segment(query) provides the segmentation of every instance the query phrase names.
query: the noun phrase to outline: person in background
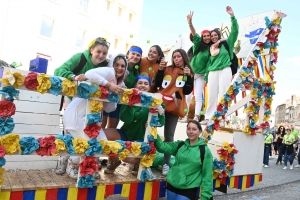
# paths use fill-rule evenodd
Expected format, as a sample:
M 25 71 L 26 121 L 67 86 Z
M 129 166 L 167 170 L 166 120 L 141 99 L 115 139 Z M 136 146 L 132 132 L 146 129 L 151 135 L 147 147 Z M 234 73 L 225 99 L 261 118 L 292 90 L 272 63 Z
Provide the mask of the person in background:
M 298 145 L 298 134 L 299 134 L 297 130 L 295 128 L 293 124 L 291 125 L 290 126 L 291 130 L 291 134 L 295 137 L 295 141 L 293 145 L 295 154 L 295 157 L 297 155 Z
M 201 196 L 201 200 L 207 200 L 212 199 L 213 183 L 212 166 L 213 162 L 213 158 L 210 150 L 203 139 L 199 138 L 200 133 L 201 134 L 202 130 L 201 126 L 198 121 L 194 120 L 187 123 L 186 133 L 188 138 L 184 141 L 168 142 L 163 142 L 159 136 L 156 138 L 155 143 L 158 152 L 168 154 L 172 154 L 176 158 L 174 164 L 170 170 L 167 174 L 166 178 L 167 182 L 167 200 L 173 200 L 177 199 L 180 200 L 190 200 L 198 199 L 197 192 L 199 185 L 202 189 Z M 203 150 L 201 152 L 201 146 L 204 146 Z
M 291 133 L 291 129 L 288 127 L 285 128 L 286 134 L 283 139 L 283 143 L 284 149 L 283 147 L 284 159 L 284 166 L 283 168 L 284 170 L 287 169 L 287 161 L 289 161 L 290 165 L 290 169 L 293 169 L 293 167 L 294 153 L 293 144 L 295 140 L 295 138 Z
M 73 56 L 59 67 L 55 69 L 54 74 L 56 76 L 67 78 L 73 81 L 83 81 L 87 80 L 85 73 L 86 72 L 91 69 L 101 67 L 105 67 L 108 65 L 108 61 L 106 58 L 108 54 L 110 43 L 105 40 L 107 39 L 100 37 L 95 39 L 88 45 L 88 49 L 81 53 L 74 54 Z M 59 157 L 60 163 L 55 172 L 60 175 L 65 174 L 69 156 Z M 66 97 L 62 96 L 60 111 L 64 108 L 64 110 L 71 101 L 72 97 Z
M 190 66 L 188 57 L 186 52 L 182 49 L 177 49 L 172 52 L 172 65 L 167 66 L 167 62 L 163 61 L 160 63 L 160 67 L 157 73 L 156 80 L 156 86 L 159 87 L 159 91 L 162 95 L 162 99 L 166 107 L 165 117 L 164 136 L 164 142 L 174 142 L 174 137 L 175 131 L 179 117 L 184 117 L 187 111 L 187 107 L 185 97 L 192 92 L 194 80 L 193 79 L 193 72 Z M 171 155 L 165 153 L 164 158 L 164 164 L 162 170 L 162 175 L 166 175 L 169 170 L 169 164 Z
M 128 88 L 132 88 L 134 87 L 136 82 L 136 78 L 138 75 L 138 68 L 141 62 L 142 53 L 142 49 L 140 47 L 136 46 L 131 46 L 126 55 L 128 62 L 128 67 L 125 76 L 124 82 L 126 87 Z M 119 121 L 120 116 L 119 116 L 121 105 L 122 104 L 118 104 L 116 110 L 110 113 L 103 111 L 102 122 L 101 127 L 104 128 L 117 128 Z
M 201 36 L 197 33 L 192 23 L 193 13 L 195 12 L 191 11 L 189 15 L 187 15 L 187 20 L 191 34 L 190 33 L 190 38 L 193 43 L 193 53 L 194 55 L 191 60 L 190 63 L 192 69 L 195 74 L 194 77 L 194 87 L 195 105 L 195 109 L 194 120 L 198 120 L 199 122 L 200 116 L 199 116 L 202 106 L 202 95 L 205 83 L 204 78 L 205 73 L 206 71 L 206 67 L 209 60 L 210 56 L 209 48 L 211 44 L 211 40 L 210 31 L 208 30 L 204 30 L 201 32 Z M 187 115 L 179 122 L 186 122 L 188 119 Z
M 265 168 L 269 167 L 269 154 L 273 140 L 273 136 L 272 132 L 270 128 L 266 128 L 266 131 L 264 135 L 265 140 L 264 141 L 264 154 L 263 163 Z
M 276 163 L 277 166 L 280 161 L 280 164 L 282 164 L 282 156 L 284 152 L 282 150 L 282 145 L 284 144 L 282 144 L 284 136 L 285 136 L 285 128 L 283 126 L 279 126 L 279 127 L 276 133 L 276 143 L 278 150 L 278 157 Z

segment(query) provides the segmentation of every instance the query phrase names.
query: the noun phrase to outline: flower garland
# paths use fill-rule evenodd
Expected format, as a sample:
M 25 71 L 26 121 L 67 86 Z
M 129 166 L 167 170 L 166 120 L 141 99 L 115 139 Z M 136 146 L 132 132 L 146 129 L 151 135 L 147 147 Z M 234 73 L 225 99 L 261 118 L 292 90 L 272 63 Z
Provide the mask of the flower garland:
M 213 175 L 214 179 L 219 179 L 223 185 L 224 183 L 225 185 L 226 181 L 227 177 L 231 177 L 232 176 L 235 162 L 234 154 L 237 154 L 238 152 L 237 148 L 236 150 L 234 144 L 228 144 L 228 142 L 224 142 L 221 148 L 217 150 L 217 154 L 219 155 L 219 159 L 215 158 L 213 162 Z
M 250 135 L 255 135 L 255 131 L 259 128 L 269 126 L 267 121 L 271 114 L 271 110 L 272 96 L 275 95 L 275 83 L 277 83 L 273 81 L 274 76 L 273 76 L 275 68 L 274 64 L 277 62 L 278 54 L 277 48 L 278 44 L 277 42 L 280 31 L 280 26 L 281 20 L 283 16 L 278 13 L 275 19 L 271 21 L 266 17 L 265 19 L 267 28 L 264 33 L 268 33 L 266 36 L 267 39 L 265 43 L 257 43 L 258 49 L 253 50 L 254 57 L 247 62 L 245 62 L 239 71 L 236 75 L 232 85 L 228 88 L 227 92 L 223 95 L 211 120 L 209 121 L 205 130 L 202 134 L 202 138 L 208 142 L 213 134 L 215 130 L 219 130 L 220 126 L 220 121 L 225 119 L 225 116 L 232 102 L 236 97 L 240 90 L 243 91 L 251 89 L 251 95 L 252 99 L 250 102 L 250 106 L 245 110 L 247 114 L 249 119 L 249 123 L 242 132 L 244 132 Z M 257 55 L 265 49 L 270 49 L 271 60 L 270 61 L 270 70 L 267 72 L 270 78 L 268 80 L 264 80 L 254 77 L 254 67 L 257 66 Z M 259 118 L 258 115 L 262 101 L 263 96 L 265 98 L 265 102 L 264 107 L 265 108 L 264 119 L 265 122 L 258 126 L 256 124 Z

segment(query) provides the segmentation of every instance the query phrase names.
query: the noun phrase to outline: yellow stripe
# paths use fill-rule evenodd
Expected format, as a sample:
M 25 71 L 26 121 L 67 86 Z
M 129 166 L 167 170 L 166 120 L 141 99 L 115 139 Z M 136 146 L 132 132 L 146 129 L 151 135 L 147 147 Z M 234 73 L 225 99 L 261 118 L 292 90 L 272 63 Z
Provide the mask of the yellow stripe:
M 247 175 L 244 175 L 243 178 L 242 182 L 242 186 L 241 190 L 245 190 L 246 188 L 247 179 Z
M 234 188 L 234 186 L 235 178 L 233 177 L 231 177 L 230 180 L 229 188 Z
M 104 200 L 106 186 L 104 185 L 99 185 L 97 188 L 96 195 L 96 199 L 94 200 Z
M 217 179 L 216 180 L 215 188 L 219 188 L 220 186 L 220 181 L 221 180 Z
M 153 182 L 146 182 L 145 186 L 144 199 L 145 200 L 151 200 L 152 192 L 152 188 Z
M 47 190 L 36 190 L 35 194 L 35 198 L 33 199 L 38 200 L 45 200 L 46 198 L 46 194 Z
M 10 200 L 10 196 L 11 192 L 0 192 L 0 199 L 3 200 Z
M 130 184 L 123 184 L 122 188 L 121 197 L 129 197 L 130 188 Z
M 68 191 L 68 195 L 67 200 L 73 200 L 77 199 L 78 192 L 78 188 L 69 188 Z
M 254 184 L 255 185 L 259 183 L 259 175 L 255 175 Z
M 206 112 L 208 104 L 208 91 L 207 87 L 204 87 L 205 92 L 204 93 L 204 100 L 205 112 Z

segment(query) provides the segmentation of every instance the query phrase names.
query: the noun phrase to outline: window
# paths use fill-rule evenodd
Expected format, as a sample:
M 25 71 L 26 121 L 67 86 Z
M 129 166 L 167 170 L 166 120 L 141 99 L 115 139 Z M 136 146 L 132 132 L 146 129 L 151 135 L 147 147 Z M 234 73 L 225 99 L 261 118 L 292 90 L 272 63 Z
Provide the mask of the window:
M 133 14 L 131 13 L 129 13 L 129 22 L 132 22 Z
M 106 3 L 106 9 L 109 10 L 110 10 L 111 2 L 107 0 Z
M 129 45 L 130 44 L 126 43 L 125 47 L 125 51 L 126 53 L 129 49 Z
M 118 45 L 118 39 L 116 37 L 115 39 L 114 43 L 115 41 L 114 45 L 114 49 L 117 49 Z
M 41 28 L 40 31 L 40 35 L 45 36 L 50 38 L 52 37 L 52 33 L 53 29 L 54 20 L 48 17 L 46 17 L 44 16 L 42 20 Z
M 83 13 L 87 13 L 88 7 L 88 0 L 79 0 L 79 11 Z
M 80 29 L 78 29 L 76 37 L 76 46 L 81 48 L 83 45 L 84 38 L 85 32 L 84 30 Z
M 123 8 L 121 7 L 119 7 L 118 12 L 118 16 L 121 16 L 122 14 Z

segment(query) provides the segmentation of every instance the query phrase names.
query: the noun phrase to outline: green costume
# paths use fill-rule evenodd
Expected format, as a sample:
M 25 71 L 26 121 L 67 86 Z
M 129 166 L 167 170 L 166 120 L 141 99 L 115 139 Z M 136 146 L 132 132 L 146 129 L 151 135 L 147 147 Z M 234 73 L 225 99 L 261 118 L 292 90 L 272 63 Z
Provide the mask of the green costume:
M 192 59 L 190 63 L 193 71 L 196 74 L 205 74 L 206 70 L 206 67 L 210 57 L 209 48 L 206 48 L 204 51 L 200 52 L 195 56 Z M 201 43 L 202 39 L 199 35 L 200 34 L 196 34 L 196 35 L 192 37 L 193 47 L 193 52 L 195 52 L 199 47 Z

